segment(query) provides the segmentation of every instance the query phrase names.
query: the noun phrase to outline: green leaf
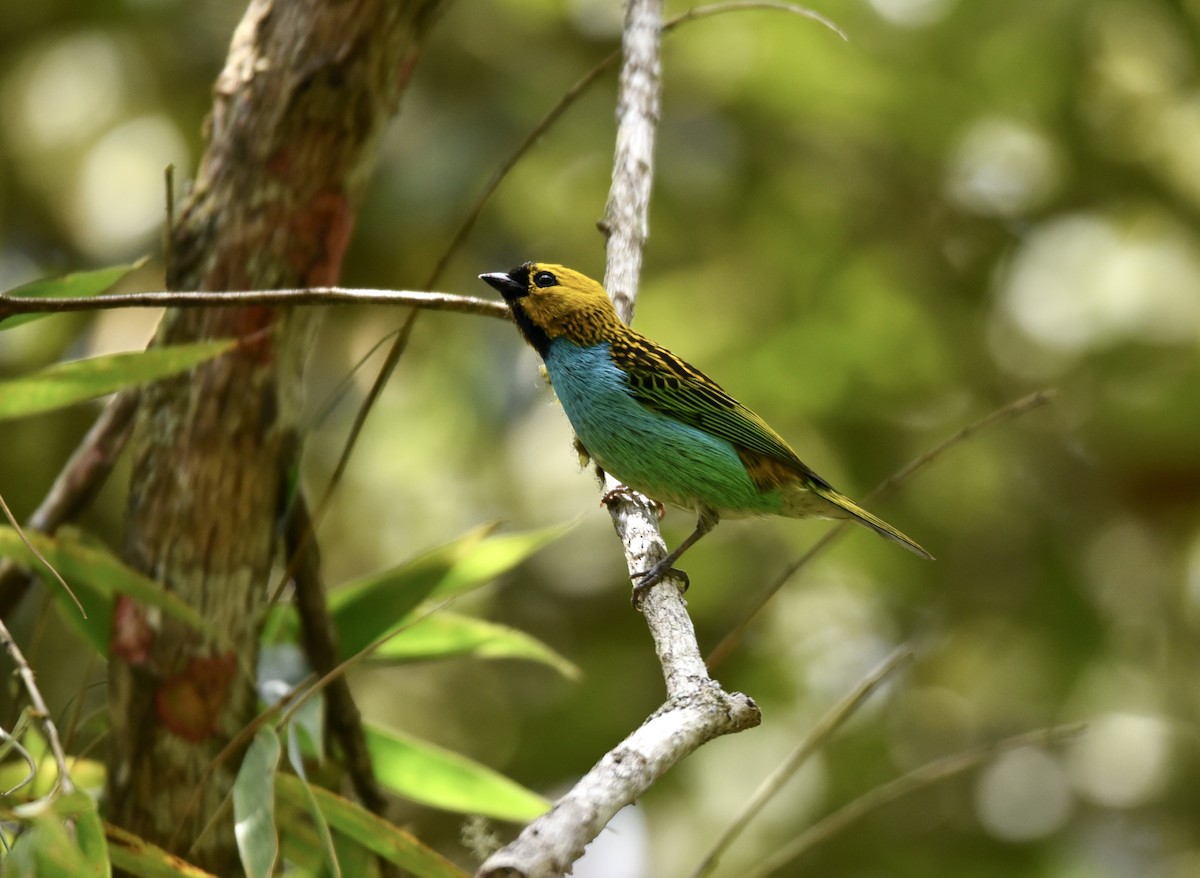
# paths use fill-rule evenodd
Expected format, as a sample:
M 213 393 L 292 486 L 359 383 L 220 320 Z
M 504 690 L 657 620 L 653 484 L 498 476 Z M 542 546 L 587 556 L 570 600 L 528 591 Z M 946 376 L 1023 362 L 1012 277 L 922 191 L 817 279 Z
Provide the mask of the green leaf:
M 495 771 L 461 755 L 429 743 L 366 724 L 364 728 L 367 745 L 377 775 L 381 783 L 406 798 L 446 810 L 482 815 L 505 820 L 525 822 L 543 813 L 550 807 L 546 800 Z
M 565 534 L 574 526 L 574 522 L 564 525 L 556 525 L 540 529 L 491 537 L 460 557 L 431 593 L 430 598 L 439 600 L 465 593 L 485 585 L 516 567 L 547 545 Z
M 15 807 L 9 816 L 25 825 L 5 863 L 4 876 L 61 876 L 65 878 L 105 878 L 109 873 L 103 833 L 94 802 L 85 792 L 76 789 L 70 793 L 40 799 Z
M 94 801 L 85 795 L 86 805 L 77 815 L 74 822 L 75 836 L 82 856 L 88 867 L 91 878 L 111 878 L 112 870 L 103 826 Z
M 64 407 L 133 386 L 177 374 L 230 350 L 237 342 L 229 339 L 190 344 L 149 348 L 145 351 L 110 355 L 56 364 L 33 374 L 0 383 L 0 419 L 26 416 Z
M 115 868 L 140 878 L 217 878 L 212 874 L 181 859 L 121 828 L 111 824 L 105 824 L 111 859 Z
M 393 627 L 432 593 L 461 559 L 475 549 L 494 528 L 496 524 L 489 524 L 473 530 L 454 541 L 425 553 L 397 567 L 340 586 L 330 593 L 329 607 L 337 633 L 340 656 L 343 660 L 359 652 Z
M 59 878 L 93 878 L 93 874 L 79 849 L 73 842 L 64 825 L 47 816 L 36 820 L 19 835 L 10 852 L 5 858 L 3 875 L 7 878 L 26 878 L 30 876 L 55 876 Z
M 342 660 L 354 655 L 388 632 L 404 623 L 405 618 L 427 598 L 445 599 L 481 587 L 520 564 L 548 543 L 565 533 L 568 527 L 560 526 L 520 533 L 488 537 L 496 525 L 492 524 L 475 529 L 453 542 L 426 553 L 401 566 L 342 586 L 333 591 L 329 601 Z
M 248 878 L 270 878 L 278 861 L 279 841 L 274 816 L 274 782 L 281 750 L 279 739 L 273 728 L 264 725 L 258 731 L 244 757 L 232 790 L 235 837 L 242 862 Z
M 334 838 L 307 781 L 304 754 L 305 749 L 317 756 L 319 762 L 323 760 L 324 725 L 325 707 L 324 698 L 320 695 L 308 699 L 292 716 L 286 727 L 288 760 L 298 777 L 305 782 L 303 787 L 307 801 L 307 809 L 315 830 L 313 849 L 313 859 L 326 866 L 332 878 L 340 878 L 343 874 Z M 285 842 L 291 832 L 284 834 Z
M 582 673 L 577 666 L 542 642 L 521 631 L 490 621 L 444 611 L 426 617 L 387 640 L 371 654 L 368 661 L 409 662 L 460 656 L 483 658 L 513 658 L 533 660 L 548 665 L 570 679 L 579 679 Z
M 403 868 L 417 878 L 470 878 L 466 874 L 408 833 L 396 827 L 359 806 L 320 787 L 309 785 L 311 793 L 329 824 L 338 832 L 351 838 L 361 845 Z M 296 810 L 306 807 L 308 795 L 303 788 L 306 783 L 296 776 L 281 773 L 276 776 L 276 794 Z
M 301 736 L 308 738 L 307 745 L 315 751 L 321 739 L 314 740 L 306 729 L 293 720 L 287 724 L 287 748 L 289 763 L 302 781 L 309 815 L 313 822 L 317 844 L 314 846 L 319 855 L 321 863 L 326 866 L 333 878 L 339 878 L 343 875 L 335 843 L 326 820 L 307 781 L 305 769 Z M 319 700 L 313 698 L 305 706 L 319 704 Z
M 6 291 L 3 295 L 26 298 L 78 298 L 95 296 L 106 292 L 127 275 L 145 265 L 147 258 L 142 258 L 134 263 L 75 273 L 57 277 L 39 279 Z M 0 332 L 28 322 L 50 316 L 50 314 L 22 314 L 0 321 Z
M 63 575 L 87 612 L 87 620 L 80 619 L 78 610 L 57 584 L 47 578 L 54 594 L 65 603 L 64 613 L 101 655 L 107 655 L 113 602 L 116 593 L 124 593 L 149 606 L 156 607 L 212 637 L 217 636 L 199 613 L 158 583 L 132 570 L 104 547 L 83 540 L 78 532 L 63 529 L 55 538 L 26 531 L 30 543 Z M 0 525 L 0 557 L 11 557 L 19 564 L 40 573 L 45 571 L 13 528 Z

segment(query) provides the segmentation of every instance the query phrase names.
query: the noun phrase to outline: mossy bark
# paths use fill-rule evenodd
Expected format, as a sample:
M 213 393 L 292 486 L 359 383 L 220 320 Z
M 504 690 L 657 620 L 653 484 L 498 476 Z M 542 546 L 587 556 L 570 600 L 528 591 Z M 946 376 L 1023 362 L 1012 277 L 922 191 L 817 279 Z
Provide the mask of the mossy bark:
M 182 377 L 145 389 L 131 445 L 134 477 L 128 504 L 126 558 L 202 612 L 216 636 L 210 638 L 126 600 L 120 603 L 114 624 L 110 678 L 109 816 L 114 822 L 219 874 L 240 873 L 229 814 L 201 837 L 236 775 L 238 759 L 228 760 L 208 774 L 213 759 L 256 713 L 253 674 L 271 568 L 278 555 L 279 522 L 293 453 L 304 369 L 317 318 L 315 310 L 256 307 L 180 310 L 165 314 L 155 344 L 234 336 L 243 340 L 235 351 Z M 216 82 L 206 148 L 194 186 L 170 235 L 167 274 L 172 289 L 220 290 L 331 285 L 336 283 L 376 141 L 397 107 L 423 36 L 444 0 L 253 0 L 234 36 L 225 68 Z

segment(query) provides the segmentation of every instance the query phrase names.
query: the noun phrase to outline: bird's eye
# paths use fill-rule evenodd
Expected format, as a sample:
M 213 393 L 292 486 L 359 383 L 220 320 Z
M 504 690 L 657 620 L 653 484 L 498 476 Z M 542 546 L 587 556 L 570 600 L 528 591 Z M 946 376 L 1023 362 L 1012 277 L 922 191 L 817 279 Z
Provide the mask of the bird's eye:
M 557 284 L 557 279 L 553 273 L 546 271 L 540 271 L 535 274 L 533 278 L 534 284 L 540 288 L 545 288 L 553 286 Z

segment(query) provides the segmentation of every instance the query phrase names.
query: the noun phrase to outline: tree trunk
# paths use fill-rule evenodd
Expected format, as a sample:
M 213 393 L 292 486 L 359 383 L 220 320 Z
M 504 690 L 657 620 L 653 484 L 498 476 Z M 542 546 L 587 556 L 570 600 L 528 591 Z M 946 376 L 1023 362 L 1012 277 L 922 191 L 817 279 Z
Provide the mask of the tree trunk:
M 184 376 L 145 388 L 131 445 L 134 465 L 127 520 L 126 558 L 201 611 L 215 634 L 213 640 L 124 598 L 118 605 L 113 628 L 109 694 L 113 733 L 109 762 L 109 802 L 112 821 L 221 875 L 240 872 L 229 814 L 192 846 L 228 791 L 238 766 L 235 758 L 204 778 L 212 759 L 256 713 L 254 683 L 257 649 L 288 469 L 293 462 L 304 359 L 316 327 L 314 311 L 259 307 L 169 311 L 159 328 L 156 344 L 236 336 L 244 342 L 233 352 Z M 226 66 L 217 81 L 205 152 L 195 185 L 170 236 L 168 283 L 173 289 L 243 289 L 335 285 L 374 145 L 400 97 L 423 35 L 444 0 L 253 0 L 233 39 Z

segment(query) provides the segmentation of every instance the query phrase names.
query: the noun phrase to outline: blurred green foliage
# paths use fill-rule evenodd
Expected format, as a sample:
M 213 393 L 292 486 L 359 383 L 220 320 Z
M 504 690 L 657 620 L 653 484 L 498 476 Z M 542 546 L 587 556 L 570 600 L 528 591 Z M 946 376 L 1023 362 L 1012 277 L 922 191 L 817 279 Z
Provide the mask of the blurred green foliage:
M 762 728 L 709 746 L 667 776 L 637 808 L 634 828 L 607 833 L 594 875 L 680 875 L 820 713 L 897 643 L 913 643 L 918 661 L 821 753 L 728 857 L 721 874 L 732 877 L 820 815 L 929 758 L 1028 728 L 1085 719 L 1089 735 L 1059 751 L 1024 751 L 883 810 L 796 863 L 786 875 L 1188 876 L 1200 873 L 1200 771 L 1196 669 L 1200 661 L 1200 4 L 1190 0 L 858 0 L 815 4 L 848 31 L 848 43 L 808 20 L 762 10 L 690 22 L 665 38 L 663 115 L 637 326 L 707 371 L 773 423 L 812 466 L 853 497 L 961 427 L 1035 388 L 1057 387 L 1058 402 L 958 445 L 877 510 L 939 556 L 927 564 L 865 533 L 852 534 L 785 586 L 717 677 L 763 705 Z M 645 626 L 629 608 L 622 560 L 590 477 L 577 473 L 568 428 L 511 325 L 429 313 L 367 428 L 321 536 L 331 584 L 367 575 L 497 517 L 525 530 L 584 516 L 578 528 L 492 590 L 470 597 L 469 609 L 540 637 L 584 670 L 577 684 L 536 665 L 473 662 L 362 669 L 353 681 L 370 718 L 481 760 L 552 796 L 656 707 L 663 691 Z M 201 122 L 241 4 L 158 0 L 77 4 L 59 1 L 0 5 L 0 287 L 158 251 L 164 164 L 185 181 L 199 156 Z M 619 42 L 619 16 L 611 2 L 455 4 L 434 32 L 382 147 L 345 270 L 346 285 L 419 288 L 491 172 L 570 85 Z M 485 296 L 474 275 L 536 257 L 602 273 L 601 215 L 611 169 L 614 75 L 582 96 L 505 181 L 436 288 Z M 713 647 L 772 578 L 824 530 L 818 522 L 726 523 L 686 557 L 700 642 Z M 38 320 L 0 338 L 0 378 L 24 374 L 61 358 L 140 346 L 153 324 L 150 314 L 116 312 Z M 3 425 L 0 489 L 20 516 L 32 510 L 94 413 L 80 408 Z M 399 315 L 363 309 L 331 311 L 309 373 L 313 413 Z M 54 620 L 40 627 L 35 599 L 20 613 L 33 662 L 60 707 L 80 690 L 83 647 L 63 648 Z M 323 486 L 378 355 L 308 438 L 306 482 Z M 107 490 L 84 524 L 119 544 L 125 472 Z M 412 810 L 413 828 L 463 862 L 456 817 Z M 125 288 L 160 288 L 162 260 L 152 260 Z M 690 530 L 690 517 L 673 511 L 665 522 L 670 541 Z

